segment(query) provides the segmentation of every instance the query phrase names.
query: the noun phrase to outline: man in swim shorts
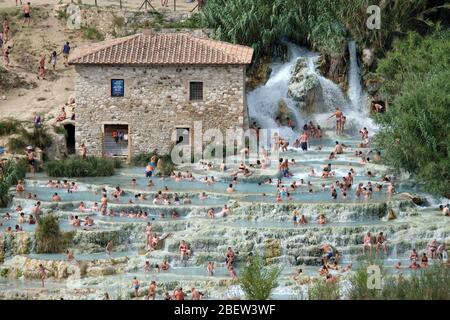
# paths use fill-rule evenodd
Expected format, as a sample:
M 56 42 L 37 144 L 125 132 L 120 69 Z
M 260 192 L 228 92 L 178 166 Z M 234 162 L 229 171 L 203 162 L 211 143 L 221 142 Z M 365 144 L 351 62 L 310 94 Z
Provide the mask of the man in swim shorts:
M 29 27 L 31 20 L 31 9 L 30 2 L 27 2 L 27 4 L 23 6 L 22 10 L 24 14 L 23 26 L 26 22 Z

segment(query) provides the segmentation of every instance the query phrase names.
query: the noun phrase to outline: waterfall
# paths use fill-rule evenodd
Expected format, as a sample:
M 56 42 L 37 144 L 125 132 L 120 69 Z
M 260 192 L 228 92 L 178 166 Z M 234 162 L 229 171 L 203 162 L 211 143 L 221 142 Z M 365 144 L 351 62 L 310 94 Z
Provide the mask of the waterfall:
M 271 65 L 272 73 L 266 84 L 257 88 L 248 94 L 247 101 L 251 121 L 256 121 L 258 126 L 262 128 L 278 129 L 282 137 L 289 139 L 295 138 L 296 134 L 291 128 L 284 126 L 279 126 L 275 120 L 279 104 L 283 100 L 286 104 L 287 108 L 291 111 L 295 118 L 294 120 L 298 127 L 302 122 L 302 118 L 295 102 L 288 97 L 288 85 L 294 68 L 297 62 L 298 58 L 302 56 L 304 52 L 300 47 L 287 43 L 289 59 L 288 62 L 282 64 L 276 63 Z
M 267 82 L 249 93 L 247 99 L 250 121 L 255 121 L 260 128 L 278 129 L 281 136 L 292 141 L 299 134 L 287 126 L 281 126 L 275 121 L 278 111 L 280 101 L 284 101 L 289 111 L 294 115 L 298 130 L 309 120 L 319 124 L 322 128 L 330 130 L 328 134 L 333 135 L 334 122 L 327 120 L 328 116 L 337 107 L 341 108 L 347 118 L 347 131 L 355 134 L 363 127 L 367 127 L 370 135 L 377 131 L 377 127 L 368 115 L 368 109 L 364 108 L 366 95 L 362 88 L 360 71 L 357 58 L 355 41 L 349 41 L 350 58 L 349 79 L 349 89 L 346 95 L 342 90 L 340 86 L 322 75 L 317 69 L 317 64 L 320 54 L 287 42 L 285 42 L 288 48 L 289 60 L 285 63 L 271 63 L 272 72 Z M 288 96 L 288 88 L 292 73 L 299 59 L 305 59 L 309 73 L 317 77 L 319 81 L 323 98 L 323 104 L 314 115 L 302 115 L 295 101 Z
M 358 63 L 356 48 L 356 41 L 349 41 L 348 45 L 350 60 L 350 64 L 348 76 L 348 96 L 350 100 L 352 106 L 354 110 L 361 110 L 362 104 L 362 96 L 363 94 L 361 84 L 361 80 L 360 69 Z

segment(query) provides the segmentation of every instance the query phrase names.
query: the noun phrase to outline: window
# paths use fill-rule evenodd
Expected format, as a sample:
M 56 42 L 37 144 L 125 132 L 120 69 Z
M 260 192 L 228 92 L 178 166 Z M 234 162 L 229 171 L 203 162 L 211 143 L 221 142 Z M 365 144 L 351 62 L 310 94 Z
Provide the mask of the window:
M 190 82 L 189 85 L 189 99 L 190 101 L 203 100 L 203 82 Z
M 112 79 L 111 82 L 111 96 L 114 97 L 123 97 L 125 88 L 124 85 L 124 80 L 122 79 Z

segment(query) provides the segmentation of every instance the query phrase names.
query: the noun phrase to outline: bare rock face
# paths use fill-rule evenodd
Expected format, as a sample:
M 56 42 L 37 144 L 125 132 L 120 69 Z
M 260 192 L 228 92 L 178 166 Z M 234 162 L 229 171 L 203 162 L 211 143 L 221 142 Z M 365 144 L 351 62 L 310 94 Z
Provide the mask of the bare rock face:
M 23 255 L 17 255 L 7 261 L 0 267 L 0 272 L 10 278 L 40 279 L 39 266 L 41 264 L 46 268 L 48 277 L 58 280 L 70 278 L 73 279 L 80 278 L 85 276 L 94 277 L 117 274 L 122 273 L 128 261 L 128 257 L 124 257 L 112 259 L 102 259 L 87 261 L 77 261 L 34 259 Z
M 319 106 L 323 105 L 323 94 L 319 79 L 317 75 L 309 70 L 306 61 L 303 59 L 299 59 L 293 72 L 288 88 L 288 95 L 298 103 L 299 109 L 311 113 L 321 111 Z
M 365 66 L 371 66 L 373 62 L 374 58 L 374 55 L 372 50 L 368 48 L 364 48 L 362 51 L 362 60 Z
M 64 158 L 67 154 L 67 150 L 66 139 L 64 135 L 54 133 L 53 130 L 49 130 L 49 133 L 53 141 L 51 145 L 46 148 L 46 153 L 48 160 L 60 160 Z

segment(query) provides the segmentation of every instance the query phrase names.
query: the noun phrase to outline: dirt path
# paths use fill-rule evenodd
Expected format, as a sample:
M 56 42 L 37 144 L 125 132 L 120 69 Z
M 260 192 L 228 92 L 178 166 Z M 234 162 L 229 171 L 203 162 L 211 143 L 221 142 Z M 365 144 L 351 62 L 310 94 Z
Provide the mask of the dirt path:
M 10 56 L 10 70 L 30 83 L 34 83 L 37 87 L 26 86 L 4 92 L 0 92 L 0 118 L 12 117 L 22 120 L 31 120 L 36 112 L 47 118 L 48 114 L 57 115 L 61 106 L 65 104 L 74 94 L 74 86 L 75 72 L 73 67 L 63 67 L 62 56 L 58 56 L 57 72 L 49 71 L 47 80 L 37 80 L 38 58 L 43 53 L 46 57 L 46 68 L 51 69 L 48 59 L 53 50 L 59 52 L 66 41 L 70 41 L 72 49 L 92 42 L 83 38 L 79 31 L 68 29 L 64 21 L 57 18 L 57 11 L 62 3 L 70 3 L 70 0 L 30 0 L 34 15 L 32 11 L 33 24 L 29 27 L 21 27 L 21 15 L 18 14 L 20 7 L 16 7 L 15 0 L 0 0 L 0 10 L 5 9 L 11 12 L 7 15 L 14 20 L 15 26 L 12 40 L 6 44 L 13 46 Z M 176 0 L 177 12 L 189 12 L 196 5 L 196 1 L 187 4 L 185 0 Z M 136 9 L 142 4 L 143 0 L 123 0 L 124 9 Z M 151 4 L 159 11 L 173 11 L 173 0 L 168 1 L 170 7 L 162 9 L 160 0 L 151 0 Z M 120 0 L 98 0 L 98 5 L 103 7 L 113 5 L 117 8 Z M 94 4 L 94 0 L 83 0 L 83 4 Z M 3 68 L 3 61 L 0 61 L 0 68 Z M 26 0 L 22 0 L 24 4 Z
M 48 61 L 50 54 L 53 50 L 59 52 L 66 41 L 80 45 L 87 43 L 74 31 L 64 28 L 64 23 L 55 17 L 53 6 L 47 5 L 39 12 L 46 18 L 37 19 L 32 26 L 16 30 L 12 39 L 6 44 L 12 46 L 10 57 L 10 71 L 20 76 L 29 83 L 34 83 L 35 87 L 26 86 L 0 93 L 0 118 L 12 117 L 22 120 L 32 120 L 35 111 L 44 116 L 57 113 L 59 109 L 74 93 L 74 79 L 75 73 L 73 67 L 64 67 L 62 56 L 58 56 L 56 72 L 52 71 Z M 46 55 L 46 67 L 48 71 L 47 80 L 37 80 L 38 59 L 41 54 Z M 3 69 L 3 60 L 0 66 Z M 5 96 L 7 100 L 1 99 Z
M 197 4 L 195 0 L 190 3 L 186 3 L 186 0 L 176 0 L 176 10 L 178 11 L 187 12 L 192 10 Z M 163 10 L 174 10 L 174 0 L 168 0 L 168 7 L 163 8 L 161 5 L 161 0 L 149 0 L 152 6 L 158 11 Z M 65 0 L 61 1 L 57 0 L 30 0 L 31 6 L 35 5 L 52 4 L 52 5 L 66 3 L 71 3 L 71 0 Z M 142 4 L 145 0 L 122 0 L 122 8 L 138 9 Z M 97 0 L 97 6 L 115 6 L 119 7 L 119 0 Z M 0 0 L 0 8 L 10 8 L 15 7 L 15 0 Z M 82 0 L 82 3 L 85 4 L 94 5 L 96 0 Z M 72 2 L 76 3 L 79 1 L 75 0 Z M 25 4 L 26 0 L 22 0 Z

